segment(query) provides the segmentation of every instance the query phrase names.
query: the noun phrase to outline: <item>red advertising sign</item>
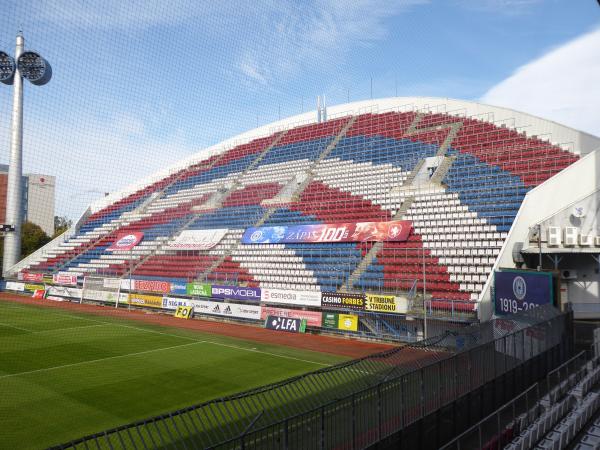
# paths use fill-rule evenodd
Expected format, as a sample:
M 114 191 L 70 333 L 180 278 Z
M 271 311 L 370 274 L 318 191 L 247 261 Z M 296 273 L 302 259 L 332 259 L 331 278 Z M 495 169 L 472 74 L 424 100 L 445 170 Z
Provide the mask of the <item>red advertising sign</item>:
M 171 288 L 171 284 L 170 282 L 154 280 L 133 280 L 134 290 L 143 291 L 165 293 L 169 293 Z
M 73 274 L 66 272 L 59 272 L 58 274 L 54 274 L 53 277 L 53 281 L 55 284 L 75 286 L 77 285 L 77 281 L 78 277 L 77 274 Z
M 37 299 L 43 299 L 45 294 L 45 290 L 43 289 L 39 289 L 41 290 L 35 290 L 33 294 L 32 293 L 32 298 Z
M 264 320 L 269 316 L 273 316 L 296 319 L 307 319 L 307 325 L 315 327 L 321 327 L 322 321 L 322 312 L 311 311 L 295 310 L 282 308 L 278 308 L 262 306 L 261 315 L 261 319 Z
M 247 228 L 242 237 L 242 244 L 281 243 L 302 243 L 325 242 L 357 242 L 380 241 L 407 241 L 412 227 L 412 221 L 388 221 L 383 222 L 334 223 L 326 224 L 288 226 L 258 227 Z
M 17 278 L 23 281 L 42 282 L 43 280 L 43 274 L 41 273 L 36 273 L 20 272 Z
M 133 233 L 122 234 L 118 235 L 116 240 L 111 246 L 107 248 L 107 251 L 128 251 L 135 247 L 143 238 L 144 235 L 143 232 L 131 232 Z

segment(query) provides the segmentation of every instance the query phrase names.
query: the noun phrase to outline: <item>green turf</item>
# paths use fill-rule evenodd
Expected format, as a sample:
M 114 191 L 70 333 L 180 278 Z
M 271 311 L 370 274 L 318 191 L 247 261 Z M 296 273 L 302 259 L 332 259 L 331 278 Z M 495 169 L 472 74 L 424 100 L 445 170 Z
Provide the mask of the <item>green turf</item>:
M 42 448 L 115 426 L 275 381 L 341 361 L 342 357 L 272 345 L 268 345 L 187 330 L 156 326 L 136 322 L 0 301 L 0 449 Z

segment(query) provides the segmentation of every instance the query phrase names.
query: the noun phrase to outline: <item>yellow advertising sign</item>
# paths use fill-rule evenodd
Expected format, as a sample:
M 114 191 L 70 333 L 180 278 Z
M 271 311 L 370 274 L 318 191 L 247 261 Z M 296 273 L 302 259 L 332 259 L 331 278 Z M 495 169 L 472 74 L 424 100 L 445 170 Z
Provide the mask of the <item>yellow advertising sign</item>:
M 389 295 L 366 294 L 366 300 L 365 309 L 369 311 L 385 312 L 389 312 L 393 313 L 400 312 L 399 304 L 395 296 Z
M 32 284 L 25 284 L 23 289 L 34 292 L 38 290 L 42 290 L 46 288 L 45 287 L 44 285 Z
M 143 294 L 129 294 L 128 299 L 128 303 L 135 306 L 157 308 L 163 308 L 163 300 L 162 296 L 151 295 Z
M 188 319 L 192 317 L 193 311 L 193 306 L 178 306 L 175 313 L 175 317 L 179 318 Z
M 348 331 L 358 331 L 358 316 L 349 314 L 339 314 L 338 321 L 338 329 Z

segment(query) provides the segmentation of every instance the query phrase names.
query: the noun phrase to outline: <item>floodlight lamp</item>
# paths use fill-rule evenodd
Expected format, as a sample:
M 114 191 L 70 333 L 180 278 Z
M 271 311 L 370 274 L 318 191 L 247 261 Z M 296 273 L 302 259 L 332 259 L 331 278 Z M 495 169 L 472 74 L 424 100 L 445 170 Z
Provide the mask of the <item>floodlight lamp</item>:
M 52 73 L 51 67 L 47 61 L 36 52 L 32 51 L 26 51 L 20 55 L 17 61 L 17 66 L 21 75 L 35 85 L 40 86 L 46 84 L 51 79 Z
M 14 60 L 11 56 L 4 52 L 0 51 L 0 82 L 4 83 L 9 85 L 13 83 L 14 76 L 15 70 L 15 64 Z

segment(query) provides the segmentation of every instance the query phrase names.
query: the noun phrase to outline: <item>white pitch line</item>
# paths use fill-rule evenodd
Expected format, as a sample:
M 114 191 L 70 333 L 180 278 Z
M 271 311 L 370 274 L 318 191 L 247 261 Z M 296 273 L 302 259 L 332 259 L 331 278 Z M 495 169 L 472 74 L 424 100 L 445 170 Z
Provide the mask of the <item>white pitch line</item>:
M 265 351 L 237 346 L 230 344 L 226 344 L 208 340 L 199 340 L 186 336 L 158 331 L 135 326 L 109 322 L 80 317 L 76 315 L 59 313 L 52 311 L 48 311 L 48 312 L 59 316 L 70 317 L 114 326 L 132 329 L 145 332 L 158 334 L 173 337 L 220 346 L 251 352 L 268 355 L 270 356 L 318 365 L 326 367 L 331 366 L 331 364 L 322 363 L 286 355 L 283 355 Z M 27 307 L 22 307 L 19 305 L 14 305 L 14 308 L 27 309 Z
M 123 358 L 131 356 L 135 356 L 182 347 L 184 347 L 204 343 L 201 341 L 196 341 L 196 342 L 167 347 L 126 354 L 91 360 L 45 368 L 38 369 L 11 374 L 7 374 L 0 376 L 0 379 L 36 373 L 49 371 L 82 365 L 114 359 Z
M 5 323 L 0 322 L 0 326 L 11 328 L 22 331 L 29 332 L 27 333 L 31 333 L 34 331 L 25 328 L 19 327 Z

